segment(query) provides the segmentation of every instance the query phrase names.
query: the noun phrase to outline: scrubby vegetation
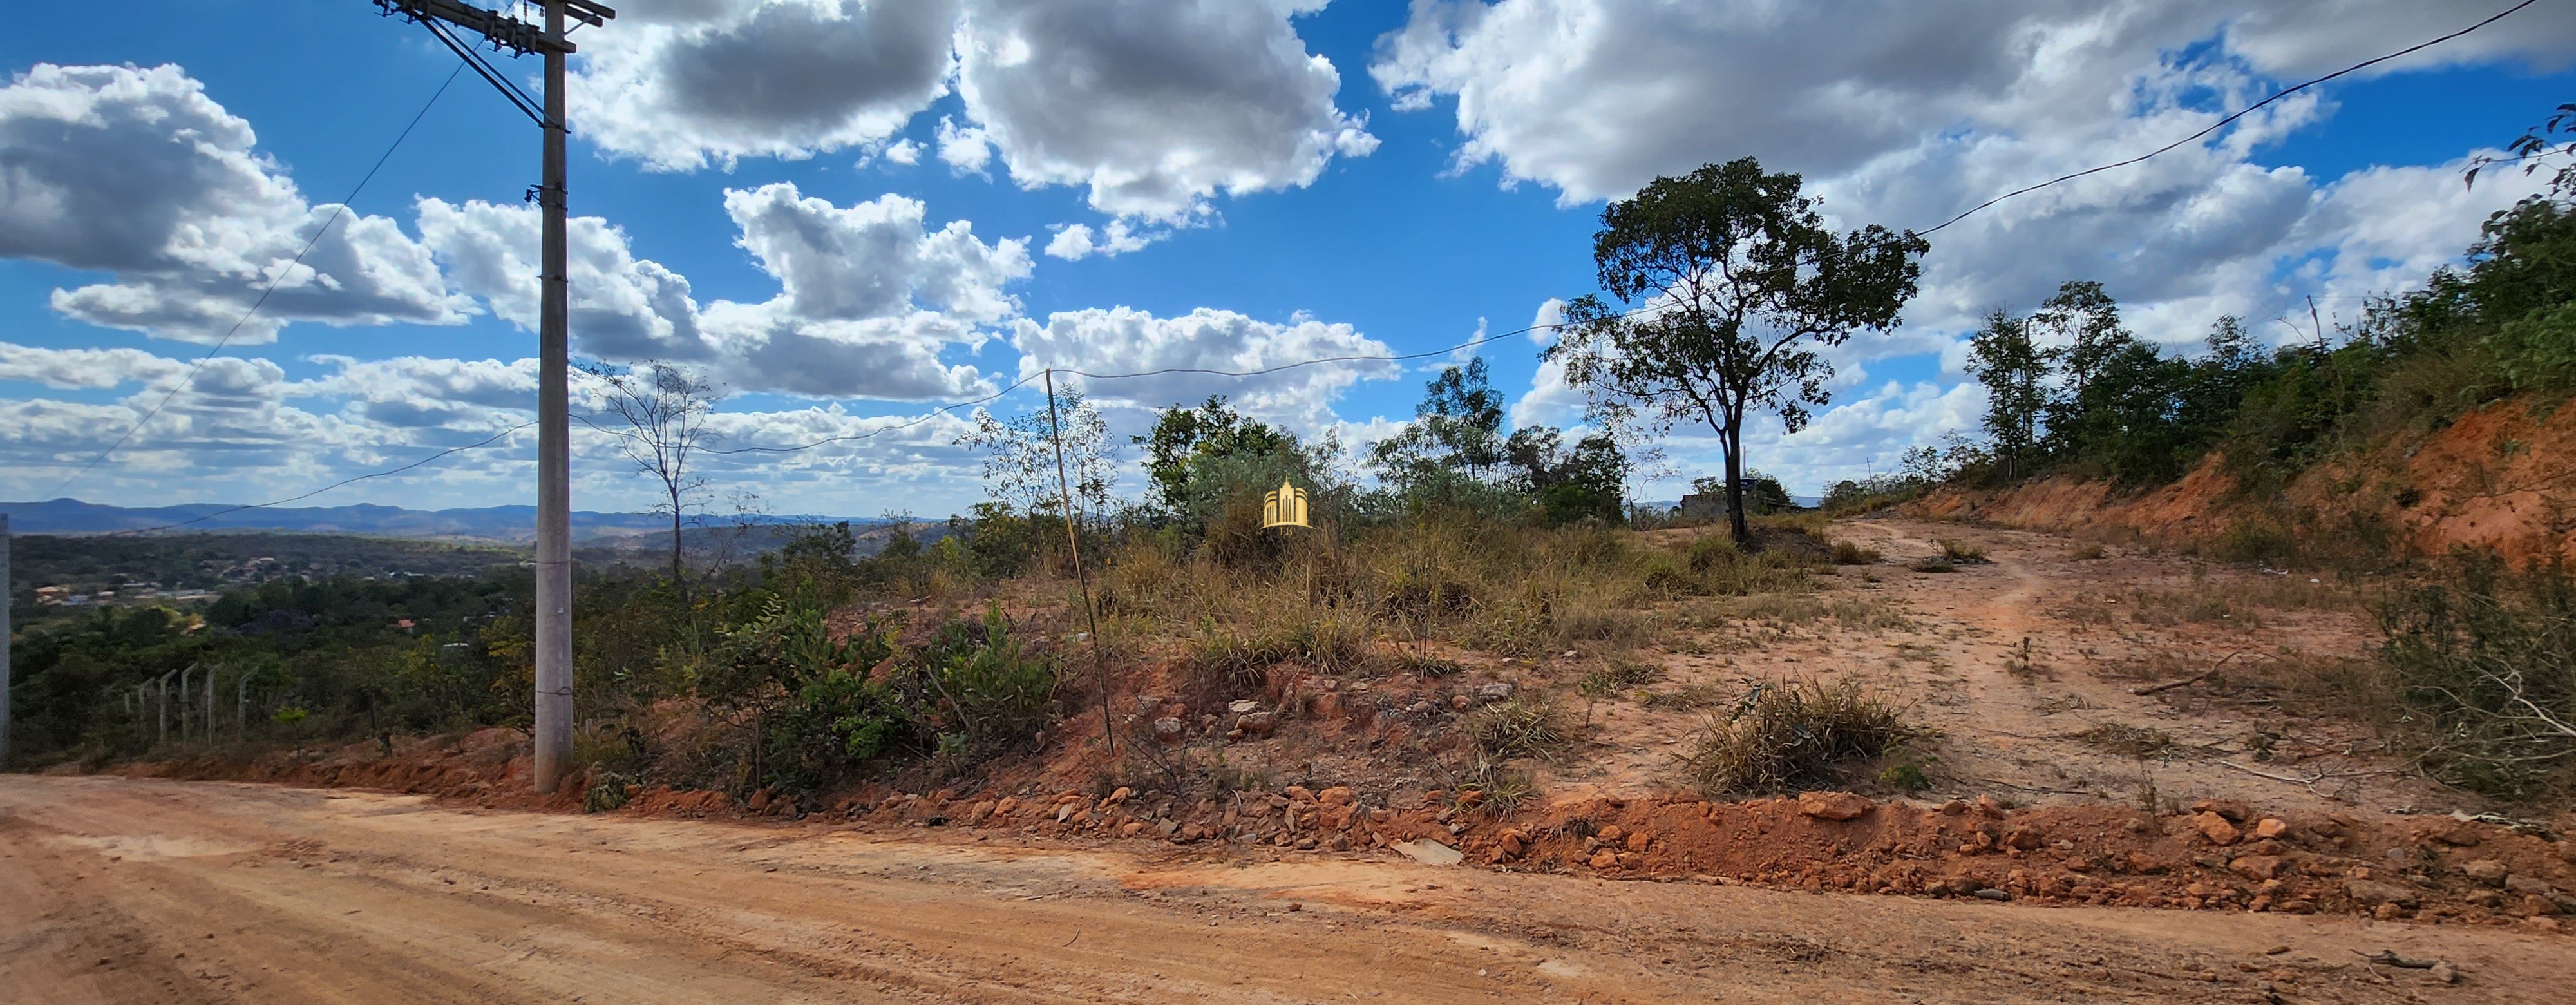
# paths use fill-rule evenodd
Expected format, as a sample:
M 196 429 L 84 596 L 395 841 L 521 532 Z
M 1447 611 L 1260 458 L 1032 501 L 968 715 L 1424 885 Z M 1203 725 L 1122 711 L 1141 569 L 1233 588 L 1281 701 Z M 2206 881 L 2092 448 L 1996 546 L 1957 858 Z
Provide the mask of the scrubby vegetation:
M 1068 734 L 1102 740 L 1089 712 L 1138 698 L 1138 675 L 1168 667 L 1168 698 L 1203 711 L 1262 694 L 1280 666 L 1354 681 L 1448 677 L 1466 654 L 1539 661 L 1579 652 L 1612 668 L 1652 666 L 1620 655 L 1656 640 L 1675 607 L 1804 589 L 1831 555 L 1818 523 L 1765 516 L 1757 551 L 1719 534 L 1643 534 L 1623 526 L 1625 455 L 1614 438 L 1532 426 L 1506 434 L 1482 365 L 1435 375 L 1414 424 L 1364 454 L 1376 485 L 1341 467 L 1345 453 L 1242 415 L 1221 398 L 1165 410 L 1140 446 L 1152 485 L 1144 499 L 1120 505 L 1111 494 L 1113 449 L 1089 404 L 1066 392 L 1051 423 L 979 415 L 968 444 L 985 452 L 992 497 L 927 545 L 906 529 L 867 557 L 847 524 L 798 527 L 779 550 L 719 569 L 587 568 L 576 588 L 576 759 L 586 808 L 616 809 L 634 786 L 667 785 L 809 799 L 868 780 L 947 781 Z M 289 580 L 225 594 L 198 614 L 155 608 L 32 627 L 20 640 L 18 754 L 30 764 L 336 743 L 529 724 L 531 578 L 514 564 L 480 577 Z M 1464 744 L 1440 763 L 1484 808 L 1503 809 L 1530 791 L 1528 762 L 1558 755 L 1578 734 L 1543 686 L 1452 720 Z M 1141 769 L 1182 785 L 1237 785 L 1242 768 L 1190 746 Z M 1285 480 L 1310 492 L 1309 529 L 1264 529 L 1262 496 Z M 1078 484 L 1070 520 L 1053 485 L 1053 435 L 1064 428 Z M 1087 597 L 1071 573 L 1077 545 L 1091 570 Z M 185 731 L 160 729 L 164 706 Z M 203 697 L 207 666 L 221 693 Z
M 2576 769 L 2576 580 L 2556 564 L 2515 573 L 2488 556 L 2462 555 L 2445 577 L 2407 589 L 2380 612 L 2388 639 L 2383 651 L 2390 679 L 2405 709 L 2422 718 L 2421 726 L 2407 733 L 2419 743 L 2419 760 L 2440 778 L 2496 796 L 2566 795 Z
M 1939 456 L 1936 475 L 1952 481 L 1989 485 L 2050 472 L 2105 478 L 2134 487 L 2172 482 L 2214 449 L 2248 495 L 2265 498 L 2301 471 L 2326 458 L 2394 436 L 2439 429 L 2472 407 L 2519 395 L 2546 409 L 2576 388 L 2576 210 L 2562 193 L 2529 199 L 2487 221 L 2463 268 L 2443 268 L 2418 291 L 2369 301 L 2359 320 L 2331 334 L 2318 326 L 2267 351 L 2238 318 L 2219 318 L 2199 354 L 2169 355 L 2128 331 L 2111 296 L 2097 282 L 2071 281 L 2026 317 L 1998 310 L 1972 342 L 1972 372 L 1990 391 L 1985 441 L 1957 443 Z M 2248 527 L 2238 550 L 2252 554 L 2276 548 L 2277 529 Z
M 2268 349 L 2237 317 L 2218 318 L 2199 353 L 2169 354 L 2128 331 L 2113 298 L 2097 282 L 2070 281 L 2028 315 L 1996 310 L 1971 343 L 1971 373 L 1990 391 L 1983 440 L 1957 440 L 1890 485 L 1837 487 L 1829 508 L 1888 498 L 1930 480 L 1971 487 L 1998 487 L 2045 474 L 2101 479 L 2135 491 L 2165 485 L 2214 457 L 2232 494 L 2214 532 L 2192 543 L 2199 554 L 2227 562 L 2330 565 L 2398 572 L 2408 580 L 2379 610 L 2385 640 L 2377 673 L 2339 674 L 2333 688 L 2343 701 L 2417 749 L 2424 768 L 2443 780 L 2495 795 L 2524 796 L 2576 788 L 2576 635 L 2568 631 L 2570 580 L 2559 558 L 2566 531 L 2564 515 L 2548 517 L 2530 566 L 2517 570 L 2480 551 L 2409 561 L 2379 514 L 2361 509 L 2330 518 L 2294 507 L 2284 490 L 2313 468 L 2411 448 L 2476 408 L 2518 408 L 2545 420 L 2576 390 L 2576 174 L 2560 172 L 2550 190 L 2491 216 L 2459 267 L 2442 267 L 2413 292 L 2371 299 L 2355 321 L 2331 332 L 2312 313 L 2300 333 Z M 2539 510 L 2562 515 L 2571 503 L 2562 484 L 2537 488 Z M 2403 485 L 2384 490 L 2392 512 L 2416 506 L 2424 493 Z M 2356 474 L 2330 493 L 2345 498 L 2364 489 Z M 1949 554 L 1914 567 L 1937 572 L 1960 561 Z M 2557 143 L 2536 130 L 2522 145 L 2533 151 Z M 2499 441 L 2494 454 L 2506 458 L 2526 445 Z M 2564 132 L 2576 120 L 2561 114 L 2548 133 Z M 2098 543 L 2076 557 L 2099 557 Z

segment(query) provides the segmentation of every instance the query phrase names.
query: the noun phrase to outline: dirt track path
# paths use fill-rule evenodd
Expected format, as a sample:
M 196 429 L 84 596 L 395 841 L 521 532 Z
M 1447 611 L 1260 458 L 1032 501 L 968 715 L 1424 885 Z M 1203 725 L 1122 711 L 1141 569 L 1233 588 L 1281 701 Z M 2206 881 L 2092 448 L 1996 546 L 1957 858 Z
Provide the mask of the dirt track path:
M 1922 703 L 1919 714 L 1946 734 L 1942 797 L 1997 790 L 2040 802 L 2132 802 L 2149 790 L 2183 804 L 2204 796 L 2318 811 L 2490 809 L 2471 796 L 2433 785 L 2383 753 L 2375 736 L 2355 724 L 2282 714 L 2261 700 L 2216 699 L 2204 689 L 2140 696 L 2134 688 L 2187 677 L 2241 656 L 2240 669 L 2284 655 L 2329 658 L 2364 656 L 2376 640 L 2361 609 L 2264 609 L 2258 602 L 2278 594 L 2286 577 L 2120 545 L 2095 561 L 2070 557 L 2076 542 L 2060 534 L 1869 517 L 1835 524 L 1835 533 L 1886 552 L 1888 561 L 1867 571 L 1882 580 L 1856 592 L 1895 604 L 1916 618 L 1914 628 L 1877 634 L 1829 631 L 1813 642 L 1744 655 L 1729 672 L 1793 676 L 1809 667 L 1870 670 L 1882 688 Z M 2160 731 L 2176 744 L 2169 753 L 2142 759 L 2088 745 L 2079 734 L 2104 725 Z M 1906 564 L 1938 553 L 1944 538 L 1986 551 L 1992 561 L 1933 576 L 1907 570 Z M 2279 734 L 2280 759 L 2256 765 L 2246 741 L 2257 728 Z M 2176 614 L 2173 608 L 2195 601 L 2236 606 L 2238 613 L 2213 617 Z M 1872 667 L 1870 656 L 1894 645 L 1899 656 Z M 2160 605 L 2164 617 L 2142 620 L 2141 606 Z
M 2350 918 L 2028 907 L 1496 873 L 1343 859 L 1250 863 L 1208 857 L 1017 847 L 1008 832 L 853 830 L 494 812 L 446 807 L 415 797 L 218 783 L 0 775 L 0 996 L 14 1003 L 160 1002 L 1485 1001 L 2554 1001 L 2576 961 L 2576 943 L 2507 931 L 2377 923 Z M 2463 983 L 2439 987 L 2423 972 L 2365 968 L 2352 953 L 2384 949 L 2459 963 Z

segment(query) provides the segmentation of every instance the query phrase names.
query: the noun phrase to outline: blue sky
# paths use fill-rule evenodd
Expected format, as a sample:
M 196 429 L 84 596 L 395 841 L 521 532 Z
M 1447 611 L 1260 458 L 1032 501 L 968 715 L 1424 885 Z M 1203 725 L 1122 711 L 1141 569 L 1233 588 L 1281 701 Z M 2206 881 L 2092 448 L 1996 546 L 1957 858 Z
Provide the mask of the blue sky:
M 611 26 L 577 33 L 573 213 L 595 218 L 597 322 L 576 324 L 577 351 L 610 360 L 687 357 L 729 388 L 724 427 L 733 446 L 791 442 L 909 419 L 1049 363 L 1089 368 L 1269 364 L 1321 353 L 1426 351 L 1545 318 L 1548 299 L 1592 292 L 1588 237 L 1603 203 L 1658 175 L 1745 155 L 1804 173 L 1840 223 L 1924 227 L 2005 188 L 2160 145 L 2288 82 L 2451 31 L 2492 10 L 2391 2 L 2052 4 L 1673 5 L 1615 0 L 1394 3 L 971 0 L 894 5 L 824 0 L 642 0 Z M 45 496 L 175 387 L 170 407 L 61 495 L 138 504 L 269 499 L 418 458 L 522 422 L 533 337 L 509 304 L 538 134 L 470 73 L 457 79 L 354 202 L 339 274 L 317 265 L 298 321 L 255 323 L 192 378 L 187 368 L 457 65 L 420 27 L 378 17 L 364 0 L 188 1 L 154 9 L 54 4 L 21 13 L 0 54 L 0 499 Z M 1961 331 L 1987 307 L 2027 308 L 2065 278 L 2104 280 L 2144 336 L 2184 345 L 2223 312 L 2269 323 L 2310 294 L 2338 314 L 2457 255 L 2485 214 L 2531 188 L 2518 176 L 2464 191 L 2458 162 L 2508 140 L 2568 99 L 2576 17 L 2546 3 L 2409 61 L 2318 89 L 2158 161 L 2001 206 L 1940 234 L 1905 329 L 1845 347 L 1835 404 L 1804 434 L 1757 431 L 1751 461 L 1806 493 L 1973 423 L 1983 396 L 1956 371 Z M 750 489 L 778 512 L 952 512 L 981 497 L 973 461 L 948 418 L 779 462 L 710 467 L 711 494 Z M 1270 381 L 1183 380 L 1091 389 L 1119 433 L 1141 429 L 1152 407 L 1220 391 L 1297 430 L 1365 443 L 1408 415 L 1427 373 L 1381 365 L 1321 368 Z M 441 506 L 526 502 L 530 437 L 513 438 L 404 477 L 364 482 L 311 501 Z M 1484 348 L 1520 422 L 1575 423 L 1581 403 L 1524 337 Z M 600 442 L 580 453 L 577 507 L 640 508 L 647 491 Z M 1706 436 L 1676 429 L 1661 495 L 1716 464 Z M 1133 250 L 1075 256 L 1068 227 L 1148 235 Z

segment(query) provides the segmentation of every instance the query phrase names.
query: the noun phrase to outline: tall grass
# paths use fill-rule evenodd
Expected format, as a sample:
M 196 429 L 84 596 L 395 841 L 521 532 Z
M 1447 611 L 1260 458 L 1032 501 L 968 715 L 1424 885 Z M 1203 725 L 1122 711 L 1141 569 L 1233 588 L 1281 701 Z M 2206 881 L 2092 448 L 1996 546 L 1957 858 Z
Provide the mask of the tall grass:
M 1509 655 L 1538 656 L 1576 647 L 1615 651 L 1648 643 L 1660 623 L 1659 601 L 1691 595 L 1740 595 L 1803 589 L 1809 584 L 1807 560 L 1784 554 L 1743 555 L 1720 533 L 1662 545 L 1623 529 L 1596 527 L 1541 528 L 1495 521 L 1463 513 L 1443 513 L 1396 525 L 1363 529 L 1339 540 L 1330 528 L 1280 534 L 1268 549 L 1204 547 L 1186 557 L 1151 537 L 1132 540 L 1109 557 L 1103 603 L 1138 635 L 1178 637 L 1195 686 L 1206 691 L 1240 691 L 1267 665 L 1292 659 L 1334 671 L 1361 669 L 1382 649 L 1443 643 Z

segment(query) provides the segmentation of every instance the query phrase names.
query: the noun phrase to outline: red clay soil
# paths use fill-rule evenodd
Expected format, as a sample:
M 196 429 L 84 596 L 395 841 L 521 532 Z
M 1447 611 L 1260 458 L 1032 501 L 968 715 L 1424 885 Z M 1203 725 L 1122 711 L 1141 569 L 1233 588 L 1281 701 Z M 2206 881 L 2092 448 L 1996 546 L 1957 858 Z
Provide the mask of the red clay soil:
M 2205 544 L 2245 521 L 2298 524 L 2297 529 L 2322 534 L 2384 534 L 2393 548 L 2413 556 L 2438 556 L 2460 545 L 2491 551 L 2516 564 L 2545 559 L 2553 545 L 2563 559 L 2576 559 L 2576 410 L 2516 398 L 2472 410 L 2443 428 L 2314 466 L 2292 481 L 2275 505 L 2245 498 L 2218 454 L 2211 454 L 2181 480 L 2147 492 L 2125 495 L 2104 482 L 2053 476 L 2001 491 L 1941 489 L 1905 508 L 1906 514 L 1930 519 L 1973 520 L 2017 528 L 2081 532 L 2121 528 L 2175 544 Z
M 1621 879 L 1658 879 L 1878 894 L 2200 910 L 2352 913 L 2452 924 L 2518 925 L 2535 934 L 2562 931 L 2558 915 L 2576 912 L 2576 842 L 2473 820 L 2263 812 L 2237 803 L 2207 803 L 2162 815 L 2103 805 L 2010 808 L 1990 798 L 1927 807 L 1835 793 L 1726 803 L 1681 794 L 1644 800 L 1584 795 L 1499 818 L 1445 792 L 1392 801 L 1340 787 L 1183 800 L 1121 787 L 1105 795 L 1074 789 L 1032 797 L 906 792 L 878 786 L 814 807 L 764 793 L 742 802 L 723 792 L 637 788 L 619 814 L 794 819 L 825 813 L 871 831 L 947 826 L 1073 845 L 1119 840 L 1163 842 L 1182 852 L 1278 858 L 1385 850 L 1438 854 L 1425 840 L 1462 853 L 1467 865 L 1506 871 L 1579 872 Z M 272 756 L 247 764 L 211 758 L 135 765 L 128 774 L 364 787 L 490 806 L 569 812 L 580 809 L 579 785 L 545 798 L 528 791 L 524 739 L 514 731 L 493 729 L 450 743 L 411 740 L 386 757 L 379 744 Z

